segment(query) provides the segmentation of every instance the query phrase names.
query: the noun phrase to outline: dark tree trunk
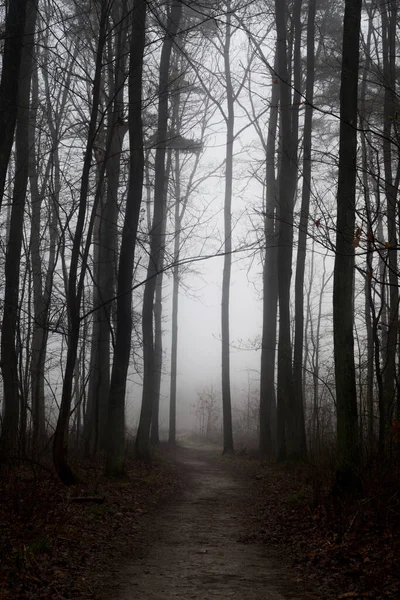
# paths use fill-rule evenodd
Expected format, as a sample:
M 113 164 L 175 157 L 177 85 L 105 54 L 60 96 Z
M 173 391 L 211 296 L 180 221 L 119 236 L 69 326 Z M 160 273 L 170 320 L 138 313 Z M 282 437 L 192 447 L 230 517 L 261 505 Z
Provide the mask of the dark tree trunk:
M 85 247 L 82 254 L 82 246 L 85 223 L 87 216 L 87 206 L 89 187 L 89 179 L 94 145 L 97 132 L 97 122 L 100 93 L 102 65 L 102 58 L 106 35 L 108 15 L 105 2 L 103 2 L 96 59 L 96 66 L 93 84 L 93 101 L 82 173 L 78 213 L 71 255 L 67 287 L 68 332 L 67 347 L 67 354 L 62 391 L 60 409 L 53 441 L 53 460 L 56 471 L 61 481 L 66 485 L 70 485 L 76 482 L 77 478 L 68 463 L 68 447 L 69 423 L 73 390 L 73 380 L 78 349 L 80 329 L 80 314 L 84 280 L 87 264 L 87 258 L 91 242 L 95 215 L 99 201 L 104 167 L 99 181 L 86 235 Z M 81 252 L 82 261 L 80 266 Z
M 94 312 L 91 355 L 91 373 L 89 383 L 88 404 L 89 408 L 85 425 L 85 454 L 90 455 L 102 451 L 106 451 L 108 430 L 108 404 L 110 387 L 111 339 L 114 305 L 112 301 L 116 293 L 117 253 L 118 191 L 119 187 L 121 156 L 124 139 L 128 127 L 123 121 L 123 98 L 125 86 L 126 43 L 127 31 L 126 2 L 118 1 L 113 3 L 111 10 L 113 25 L 115 29 L 114 44 L 109 40 L 109 63 L 113 65 L 108 80 L 109 95 L 113 100 L 108 116 L 107 129 L 107 138 L 110 142 L 110 148 L 106 163 L 106 183 L 105 200 L 99 208 L 97 232 L 97 254 L 96 277 L 93 288 L 94 306 L 98 306 L 98 310 Z
M 24 38 L 26 14 L 28 4 L 28 0 L 10 0 L 8 4 L 8 10 L 6 22 L 4 47 L 0 88 L 0 129 L 1 133 L 0 140 L 0 208 L 1 208 L 5 188 L 7 171 L 14 139 L 14 134 L 18 109 L 18 90 L 20 79 L 20 75 L 22 48 L 27 43 Z
M 40 190 L 38 176 L 38 159 L 35 146 L 37 108 L 39 107 L 39 85 L 37 68 L 33 70 L 31 123 L 30 130 L 30 165 L 31 219 L 30 254 L 31 259 L 33 290 L 34 318 L 32 335 L 30 372 L 31 377 L 32 419 L 33 428 L 32 445 L 34 450 L 40 450 L 44 442 L 45 424 L 45 370 L 48 334 L 48 324 L 54 271 L 57 260 L 58 220 L 61 183 L 60 179 L 61 175 L 59 152 L 59 130 L 65 111 L 73 68 L 78 52 L 77 46 L 70 58 L 69 69 L 60 101 L 53 111 L 48 74 L 49 51 L 45 52 L 42 70 L 46 97 L 47 121 L 50 132 L 52 144 L 51 152 Z M 42 206 L 46 188 L 49 180 L 51 181 L 51 191 L 52 201 L 49 208 L 48 221 L 49 248 L 47 264 L 42 260 L 40 243 L 43 233 L 41 216 Z
M 304 317 L 304 281 L 307 240 L 307 232 L 311 191 L 311 176 L 312 126 L 314 86 L 315 50 L 315 24 L 316 0 L 310 0 L 308 10 L 307 35 L 307 58 L 306 103 L 304 123 L 303 160 L 303 177 L 302 198 L 300 218 L 295 283 L 295 325 L 294 358 L 293 376 L 294 380 L 294 388 L 298 402 L 300 426 L 299 433 L 299 445 L 298 449 L 301 457 L 306 457 L 306 445 L 304 419 L 303 374 Z
M 370 180 L 368 173 L 370 167 L 368 158 L 368 146 L 372 147 L 366 131 L 361 137 L 362 155 L 362 178 L 367 220 L 367 244 L 365 290 L 365 321 L 367 336 L 367 370 L 366 393 L 367 433 L 367 450 L 371 457 L 374 447 L 374 366 L 376 330 L 377 326 L 375 306 L 372 300 L 373 296 L 372 276 L 373 272 L 373 253 L 374 247 L 373 240 L 374 220 L 372 216 L 371 205 Z M 370 13 L 369 17 L 366 47 L 366 56 L 362 81 L 360 89 L 360 126 L 362 130 L 367 128 L 366 100 L 367 86 L 367 79 L 369 75 L 371 60 L 370 50 L 373 27 L 373 20 Z
M 294 196 L 297 178 L 297 151 L 298 119 L 295 115 L 298 111 L 298 107 L 292 106 L 291 90 L 288 67 L 285 9 L 285 4 L 279 0 L 275 1 L 277 36 L 277 56 L 278 74 L 280 78 L 280 125 L 281 155 L 279 174 L 279 197 L 278 204 L 279 208 L 278 263 L 279 325 L 278 351 L 277 406 L 277 460 L 284 460 L 287 456 L 287 429 L 290 436 L 290 455 L 297 454 L 296 444 L 297 432 L 297 425 L 295 421 L 295 412 L 292 365 L 290 304 L 290 297 L 292 266 Z M 299 95 L 295 90 L 295 96 Z
M 159 434 L 159 413 L 161 389 L 161 382 L 163 362 L 162 318 L 162 307 L 163 301 L 162 297 L 163 285 L 163 271 L 165 260 L 165 237 L 167 221 L 166 214 L 163 222 L 161 235 L 163 246 L 161 250 L 159 272 L 157 276 L 154 304 L 154 378 L 153 403 L 151 429 L 151 445 L 157 445 L 160 443 Z M 168 196 L 168 185 L 171 171 L 172 159 L 172 150 L 168 150 L 166 169 L 164 195 L 165 193 L 164 203 L 165 209 L 167 208 Z
M 38 75 L 36 67 L 32 74 L 32 81 L 31 120 L 29 132 L 30 163 L 29 161 L 30 172 L 29 176 L 31 197 L 31 219 L 30 256 L 32 273 L 33 295 L 34 319 L 31 346 L 31 362 L 30 366 L 31 376 L 32 420 L 32 446 L 35 451 L 43 445 L 45 430 L 44 370 L 45 364 L 45 351 L 47 340 L 46 330 L 43 326 L 47 316 L 42 313 L 46 310 L 43 302 L 42 263 L 40 251 L 41 219 L 42 196 L 39 190 L 38 181 L 35 141 L 37 110 L 39 104 L 38 87 Z M 51 226 L 55 221 L 50 217 Z M 52 235 L 52 227 L 49 234 Z M 52 250 L 54 244 L 50 244 Z M 51 241 L 55 238 L 53 234 Z M 54 254 L 51 250 L 50 256 Z
M 178 263 L 180 250 L 180 244 L 181 222 L 180 214 L 181 198 L 180 172 L 179 149 L 175 153 L 175 198 L 174 217 L 175 231 L 173 261 L 174 262 L 173 273 L 172 308 L 172 322 L 171 326 L 172 330 L 171 338 L 171 369 L 170 392 L 169 429 L 169 443 L 172 447 L 176 445 L 176 405 L 177 383 L 177 360 L 178 338 L 178 317 L 179 295 L 179 267 Z
M 132 286 L 134 258 L 142 195 L 144 168 L 142 113 L 143 58 L 145 45 L 146 13 L 147 3 L 143 0 L 135 0 L 132 17 L 132 32 L 130 52 L 129 79 L 129 113 L 130 175 L 119 260 L 117 284 L 117 300 L 116 333 L 110 386 L 107 453 L 106 472 L 109 476 L 122 476 L 124 472 L 125 428 L 125 393 L 131 346 L 132 320 Z
M 386 359 L 383 372 L 384 378 L 384 425 L 380 428 L 379 447 L 381 454 L 388 449 L 390 428 L 392 420 L 396 395 L 396 362 L 398 327 L 398 304 L 399 300 L 397 264 L 397 219 L 398 215 L 397 202 L 398 186 L 395 185 L 392 170 L 392 144 L 391 139 L 393 119 L 396 110 L 396 32 L 397 4 L 395 0 L 391 0 L 388 4 L 384 3 L 381 7 L 382 21 L 382 46 L 384 85 L 383 138 L 383 153 L 385 184 L 385 190 L 387 205 L 387 221 L 389 249 L 387 255 L 389 287 L 389 310 L 386 341 Z
M 264 221 L 265 239 L 265 253 L 263 269 L 263 320 L 260 381 L 260 433 L 259 448 L 261 457 L 269 456 L 274 453 L 274 440 L 275 436 L 273 430 L 273 413 L 276 408 L 275 375 L 276 337 L 277 319 L 277 300 L 278 296 L 277 281 L 276 217 L 277 199 L 277 185 L 275 173 L 275 159 L 279 93 L 279 87 L 276 83 L 272 85 L 271 104 L 266 145 L 266 213 Z M 275 74 L 271 75 L 275 80 Z
M 233 453 L 234 449 L 232 425 L 231 393 L 230 378 L 230 321 L 229 317 L 230 301 L 230 287 L 232 256 L 232 211 L 233 159 L 234 129 L 234 97 L 231 77 L 230 60 L 231 28 L 231 21 L 230 2 L 227 3 L 226 26 L 224 44 L 224 61 L 226 90 L 227 112 L 226 127 L 227 125 L 226 140 L 225 181 L 224 212 L 224 259 L 222 289 L 221 312 L 222 374 L 222 398 L 223 420 L 223 453 Z
M 20 266 L 27 187 L 29 175 L 30 109 L 30 93 L 32 73 L 32 62 L 34 42 L 34 37 L 37 9 L 33 1 L 28 1 L 26 12 L 25 33 L 22 46 L 20 75 L 18 91 L 18 112 L 16 132 L 16 159 L 15 178 L 12 202 L 9 236 L 7 247 L 5 267 L 5 284 L 4 309 L 1 336 L 1 364 L 3 380 L 4 407 L 3 420 L 3 441 L 6 452 L 14 453 L 17 449 L 18 443 L 18 429 L 20 413 L 20 394 L 18 368 L 17 332 L 19 324 L 19 304 Z
M 149 440 L 154 396 L 154 382 L 153 378 L 155 359 L 155 354 L 153 334 L 153 304 L 158 273 L 160 269 L 160 262 L 163 244 L 162 234 L 165 215 L 165 179 L 166 167 L 165 162 L 167 138 L 169 82 L 169 74 L 170 60 L 174 39 L 178 31 L 182 10 L 182 2 L 174 0 L 169 10 L 168 21 L 160 59 L 157 143 L 155 162 L 155 184 L 153 222 L 150 234 L 150 254 L 143 300 L 142 321 L 144 373 L 142 401 L 140 417 L 136 440 L 135 449 L 137 458 L 146 460 L 150 458 Z
M 337 226 L 334 274 L 333 305 L 334 347 L 337 414 L 337 452 L 338 464 L 337 481 L 340 486 L 349 487 L 354 485 L 359 461 L 359 440 L 354 352 L 354 335 L 353 331 L 354 319 L 354 270 L 355 252 L 353 242 L 355 227 L 355 212 L 357 153 L 357 111 L 360 21 L 362 0 L 346 0 L 345 7 L 342 54 L 342 65 L 340 99 L 340 127 L 339 174 L 337 196 Z

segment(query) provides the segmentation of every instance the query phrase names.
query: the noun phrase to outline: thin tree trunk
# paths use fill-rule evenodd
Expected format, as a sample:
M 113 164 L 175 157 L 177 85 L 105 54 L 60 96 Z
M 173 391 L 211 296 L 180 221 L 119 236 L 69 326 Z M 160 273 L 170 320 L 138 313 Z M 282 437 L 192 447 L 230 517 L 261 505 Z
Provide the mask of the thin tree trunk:
M 396 360 L 398 329 L 398 303 L 399 299 L 398 288 L 397 257 L 397 189 L 393 182 L 391 137 L 393 117 L 396 111 L 396 89 L 395 85 L 396 77 L 396 28 L 397 8 L 395 0 L 391 0 L 388 5 L 382 4 L 381 8 L 382 20 L 382 47 L 384 80 L 383 141 L 383 154 L 387 211 L 388 241 L 390 245 L 388 249 L 389 309 L 389 317 L 387 325 L 387 331 L 386 362 L 384 368 L 384 385 L 385 425 L 380 431 L 379 446 L 381 454 L 388 450 L 389 436 L 396 394 Z
M 85 224 L 87 216 L 87 207 L 89 187 L 89 178 L 92 161 L 92 156 L 97 130 L 97 122 L 100 93 L 103 51 L 106 37 L 108 14 L 105 1 L 103 1 L 100 22 L 99 38 L 96 56 L 96 65 L 93 83 L 93 101 L 89 126 L 82 173 L 78 212 L 70 262 L 67 290 L 68 329 L 67 354 L 60 408 L 53 443 L 53 460 L 56 471 L 61 481 L 66 485 L 75 483 L 77 478 L 68 463 L 68 431 L 73 389 L 73 379 L 77 357 L 80 329 L 80 312 L 84 281 L 87 265 L 87 258 L 91 242 L 95 215 L 99 201 L 102 183 L 101 179 L 104 175 L 104 167 L 98 184 L 88 228 L 84 250 L 82 254 L 82 260 L 80 274 L 79 268 Z
M 367 431 L 367 451 L 372 455 L 374 444 L 374 362 L 375 348 L 374 323 L 375 307 L 371 304 L 372 296 L 372 286 L 374 237 L 373 233 L 374 223 L 372 219 L 371 203 L 368 172 L 369 168 L 368 160 L 367 143 L 371 142 L 367 139 L 368 133 L 363 133 L 361 137 L 362 157 L 362 177 L 367 219 L 367 246 L 366 265 L 365 288 L 365 321 L 367 336 L 367 370 L 366 393 Z M 370 54 L 373 22 L 372 15 L 369 15 L 368 29 L 366 45 L 366 59 L 360 91 L 360 127 L 363 131 L 367 123 L 366 105 L 367 79 L 370 68 L 371 58 Z
M 100 259 L 100 249 L 102 241 L 101 230 L 108 226 L 103 218 L 106 192 L 103 185 L 99 191 L 100 197 L 94 221 L 93 232 L 93 281 L 92 304 L 96 309 L 93 316 L 90 359 L 90 375 L 88 391 L 88 406 L 87 417 L 85 421 L 85 454 L 87 458 L 95 456 L 99 449 L 99 417 L 100 395 L 109 394 L 109 363 L 107 363 L 108 372 L 104 374 L 104 356 L 107 352 L 101 326 L 104 319 L 103 300 L 103 275 L 107 268 Z M 101 165 L 104 160 L 104 156 L 102 150 L 97 150 L 96 186 L 100 186 Z M 108 326 L 105 337 L 109 345 L 109 331 Z M 103 132 L 101 127 L 98 138 L 102 138 Z
M 379 312 L 374 319 L 373 323 L 373 327 L 375 346 L 375 375 L 378 386 L 378 401 L 379 423 L 378 446 L 380 441 L 385 439 L 386 417 L 384 393 L 383 369 L 386 362 L 386 338 L 388 314 L 386 296 L 386 274 L 387 266 L 385 261 L 380 252 L 379 259 L 380 297 L 381 301 Z M 377 218 L 377 239 L 384 240 L 383 230 L 382 215 L 379 211 Z M 377 207 L 381 205 L 380 190 L 378 182 L 375 189 Z M 371 289 L 370 306 L 375 313 L 375 305 Z M 379 323 L 383 333 L 380 341 L 378 331 Z
M 165 237 L 167 220 L 166 213 L 163 223 L 161 236 L 163 241 L 163 247 L 161 251 L 159 271 L 156 284 L 154 307 L 154 389 L 151 429 L 151 445 L 158 445 L 160 441 L 159 436 L 159 412 L 161 388 L 161 381 L 163 361 L 162 326 L 162 302 L 163 280 L 163 271 L 165 260 Z M 172 150 L 168 150 L 167 158 L 165 182 L 165 187 L 164 192 L 165 196 L 164 203 L 165 209 L 167 212 L 168 194 L 168 185 L 171 171 L 172 159 Z M 172 125 L 171 130 L 175 130 Z
M 312 142 L 312 125 L 314 94 L 315 44 L 315 24 L 316 0 L 310 0 L 308 8 L 307 35 L 307 57 L 306 104 L 304 121 L 303 162 L 303 177 L 302 198 L 300 218 L 295 283 L 295 325 L 294 356 L 293 379 L 299 406 L 299 418 L 304 424 L 303 369 L 304 323 L 304 279 L 307 242 L 307 229 L 308 225 L 311 190 L 311 174 L 312 164 L 311 160 Z M 305 426 L 300 431 L 299 447 L 300 455 L 305 458 L 306 453 Z
M 171 344 L 171 363 L 169 426 L 169 445 L 176 446 L 177 389 L 177 366 L 178 344 L 178 316 L 180 275 L 179 262 L 181 247 L 181 232 L 183 220 L 191 193 L 195 175 L 197 171 L 200 159 L 200 153 L 197 153 L 188 181 L 185 194 L 182 195 L 181 184 L 181 174 L 180 151 L 175 149 L 174 156 L 174 171 L 175 193 L 174 220 L 174 245 L 172 262 L 174 266 L 172 274 L 173 278 L 172 303 Z M 207 97 L 201 129 L 201 143 L 203 142 L 206 130 L 208 114 L 209 98 Z M 178 95 L 173 106 L 173 119 L 177 128 L 179 121 L 179 110 L 180 104 Z
M 169 74 L 170 60 L 174 38 L 178 31 L 182 10 L 182 5 L 180 1 L 173 0 L 169 12 L 165 38 L 163 44 L 160 61 L 157 141 L 155 164 L 155 184 L 153 222 L 150 234 L 150 254 L 143 300 L 142 321 L 144 373 L 142 400 L 139 424 L 136 438 L 135 449 L 137 458 L 146 460 L 150 458 L 149 439 L 152 416 L 154 393 L 154 382 L 153 378 L 155 359 L 153 332 L 153 303 L 163 244 L 162 233 L 165 214 L 165 178 L 166 168 L 165 161 L 167 137 Z
M 232 211 L 233 160 L 234 128 L 234 97 L 231 77 L 230 60 L 231 28 L 231 22 L 230 1 L 226 6 L 226 24 L 224 44 L 224 63 L 226 87 L 227 117 L 225 176 L 224 215 L 224 261 L 222 287 L 221 314 L 222 370 L 222 398 L 223 420 L 223 453 L 234 453 L 232 422 L 230 371 L 230 322 L 229 318 L 231 269 L 232 261 Z
M 31 347 L 31 360 L 30 369 L 31 373 L 32 421 L 32 446 L 34 451 L 41 447 L 44 441 L 45 427 L 44 369 L 45 359 L 45 352 L 41 352 L 46 331 L 42 326 L 41 320 L 43 316 L 42 293 L 42 262 L 40 252 L 41 216 L 42 196 L 39 192 L 35 140 L 37 110 L 39 102 L 38 91 L 38 76 L 37 69 L 34 69 L 32 76 L 32 99 L 31 122 L 29 130 L 30 138 L 29 142 L 30 152 L 30 169 L 31 215 L 30 257 L 31 261 L 33 292 L 34 320 Z
M 263 269 L 263 318 L 260 384 L 260 428 L 259 449 L 261 458 L 274 453 L 273 412 L 276 405 L 275 380 L 275 367 L 278 289 L 277 284 L 276 212 L 277 204 L 277 185 L 275 171 L 275 159 L 279 93 L 279 84 L 272 84 L 271 104 L 266 145 L 266 214 L 264 220 L 265 242 L 265 253 Z
M 170 394 L 169 429 L 169 443 L 172 447 L 176 445 L 176 404 L 177 382 L 177 360 L 178 338 L 178 317 L 179 295 L 179 267 L 178 263 L 180 248 L 181 221 L 180 216 L 181 191 L 180 186 L 180 171 L 179 150 L 175 150 L 175 200 L 174 217 L 175 231 L 173 261 L 174 263 L 173 272 L 172 309 L 172 316 L 171 365 Z

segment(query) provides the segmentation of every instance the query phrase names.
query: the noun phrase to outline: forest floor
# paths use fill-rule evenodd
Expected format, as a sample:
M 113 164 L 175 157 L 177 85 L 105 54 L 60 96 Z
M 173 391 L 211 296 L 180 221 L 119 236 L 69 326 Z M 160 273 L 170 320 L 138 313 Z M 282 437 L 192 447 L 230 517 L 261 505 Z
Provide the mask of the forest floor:
M 109 600 L 225 599 L 244 600 L 317 600 L 380 598 L 400 600 L 400 547 L 398 510 L 399 500 L 391 495 L 390 518 L 386 509 L 380 523 L 376 516 L 386 502 L 381 494 L 376 512 L 377 496 L 348 503 L 338 503 L 325 485 L 323 476 L 308 467 L 262 465 L 245 457 L 223 457 L 218 448 L 185 442 L 185 447 L 157 458 L 152 465 L 133 463 L 129 465 L 128 478 L 122 482 L 105 482 L 93 467 L 82 473 L 87 484 L 71 489 L 64 488 L 48 473 L 32 466 L 2 474 L 0 485 L 0 600 L 72 599 Z M 104 499 L 101 503 L 75 502 L 72 498 L 88 496 Z

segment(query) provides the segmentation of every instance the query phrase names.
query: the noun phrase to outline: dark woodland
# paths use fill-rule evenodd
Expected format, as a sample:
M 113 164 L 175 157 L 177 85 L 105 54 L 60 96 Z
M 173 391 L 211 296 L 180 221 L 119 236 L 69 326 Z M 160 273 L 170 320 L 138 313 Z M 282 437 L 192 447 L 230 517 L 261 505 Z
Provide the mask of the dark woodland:
M 265 600 L 400 599 L 400 230 L 400 3 L 392 0 L 4 0 L 0 10 L 0 600 L 100 599 Z

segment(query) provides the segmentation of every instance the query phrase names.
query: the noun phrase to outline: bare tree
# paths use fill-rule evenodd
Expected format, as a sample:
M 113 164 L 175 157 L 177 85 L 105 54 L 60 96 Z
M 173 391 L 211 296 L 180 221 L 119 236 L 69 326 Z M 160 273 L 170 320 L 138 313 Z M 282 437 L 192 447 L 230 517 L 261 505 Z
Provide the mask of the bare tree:
M 293 370 L 294 388 L 298 397 L 299 417 L 304 422 L 304 415 L 301 417 L 304 404 L 303 391 L 303 356 L 304 334 L 304 278 L 307 241 L 307 227 L 308 223 L 311 192 L 312 144 L 312 125 L 314 94 L 315 62 L 315 24 L 316 0 L 309 0 L 307 26 L 307 52 L 306 75 L 306 104 L 304 121 L 303 144 L 303 181 L 301 210 L 299 226 L 298 247 L 296 266 L 295 291 L 295 328 L 294 351 L 294 363 Z M 305 428 L 303 427 L 300 432 L 301 438 L 299 446 L 300 452 L 303 458 L 306 454 Z
M 338 464 L 337 479 L 339 486 L 354 487 L 359 461 L 359 445 L 356 382 L 355 376 L 353 324 L 354 320 L 353 300 L 354 284 L 354 247 L 356 183 L 358 70 L 359 64 L 359 41 L 362 0 L 346 0 L 344 20 L 340 101 L 340 128 L 339 173 L 337 196 L 337 224 L 333 298 L 334 347 L 337 413 L 337 442 Z
M 178 32 L 182 9 L 182 3 L 178 0 L 174 0 L 168 8 L 167 22 L 160 60 L 158 116 L 156 147 L 154 205 L 152 229 L 150 233 L 150 253 L 143 302 L 142 320 L 144 372 L 142 401 L 140 417 L 135 447 L 137 457 L 141 459 L 148 459 L 150 454 L 149 441 L 154 393 L 154 383 L 153 378 L 155 357 L 154 352 L 153 325 L 153 303 L 163 244 L 162 233 L 165 214 L 165 170 L 166 144 L 168 137 L 168 112 L 169 72 L 171 55 L 174 39 Z
M 285 3 L 276 0 L 275 5 L 277 36 L 277 64 L 280 81 L 280 136 L 281 156 L 278 183 L 279 192 L 278 209 L 279 228 L 278 239 L 278 279 L 279 301 L 279 319 L 277 397 L 277 455 L 279 460 L 285 459 L 288 453 L 294 457 L 304 454 L 305 447 L 302 431 L 304 427 L 302 423 L 299 399 L 293 388 L 292 352 L 291 339 L 290 297 L 292 264 L 294 195 L 296 190 L 297 176 L 298 112 L 300 87 L 299 74 L 300 63 L 299 48 L 301 0 L 295 1 L 293 18 L 295 25 L 294 58 L 294 96 L 292 101 L 287 44 Z
M 276 247 L 277 225 L 276 217 L 277 205 L 277 187 L 275 161 L 278 116 L 279 88 L 278 83 L 272 83 L 271 103 L 268 126 L 268 131 L 265 150 L 266 158 L 266 213 L 264 218 L 265 252 L 263 270 L 263 311 L 260 386 L 260 437 L 259 444 L 260 456 L 264 457 L 274 453 L 274 421 L 273 417 L 276 410 L 275 375 L 275 369 L 278 291 L 277 282 L 277 251 Z M 276 81 L 275 73 L 271 73 L 272 82 Z
M 0 130 L 2 134 L 0 144 L 0 209 L 2 204 L 6 180 L 7 171 L 14 139 L 14 134 L 17 117 L 19 86 L 22 50 L 26 40 L 24 40 L 26 15 L 28 0 L 9 0 L 5 29 L 5 37 L 0 88 Z
M 95 74 L 93 81 L 93 98 L 82 172 L 78 211 L 69 268 L 67 288 L 68 328 L 67 355 L 63 383 L 62 394 L 59 414 L 53 442 L 53 459 L 57 473 L 64 484 L 69 485 L 78 480 L 68 463 L 68 430 L 73 390 L 73 380 L 77 358 L 81 320 L 81 303 L 87 266 L 87 259 L 90 248 L 95 214 L 101 191 L 101 180 L 104 175 L 104 166 L 97 189 L 89 220 L 89 226 L 86 236 L 84 250 L 81 255 L 81 248 L 88 209 L 88 203 L 89 181 L 93 152 L 98 129 L 98 112 L 100 97 L 103 54 L 106 39 L 107 23 L 109 17 L 107 1 L 103 0 L 101 7 L 101 11 L 98 42 L 97 46 Z
M 129 170 L 129 182 L 119 259 L 117 287 L 116 333 L 111 377 L 109 403 L 108 438 L 106 473 L 110 476 L 120 476 L 124 473 L 125 425 L 125 397 L 127 376 L 131 349 L 132 319 L 132 286 L 134 258 L 141 203 L 144 174 L 144 165 L 142 111 L 143 60 L 145 44 L 146 18 L 147 4 L 145 0 L 135 0 L 133 8 L 129 71 L 129 116 L 128 114 L 130 155 Z
M 19 312 L 20 267 L 26 197 L 29 174 L 29 162 L 30 97 L 34 40 L 37 9 L 34 1 L 29 1 L 27 5 L 27 14 L 21 54 L 21 64 L 18 91 L 18 111 L 16 133 L 16 172 L 13 192 L 10 223 L 10 228 L 6 254 L 4 307 L 1 337 L 1 364 L 3 379 L 4 403 L 3 432 L 3 442 L 7 451 L 12 452 L 17 449 L 18 438 L 20 386 L 18 368 L 17 333 Z

